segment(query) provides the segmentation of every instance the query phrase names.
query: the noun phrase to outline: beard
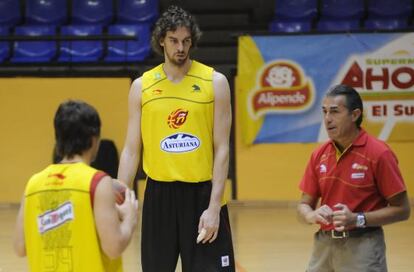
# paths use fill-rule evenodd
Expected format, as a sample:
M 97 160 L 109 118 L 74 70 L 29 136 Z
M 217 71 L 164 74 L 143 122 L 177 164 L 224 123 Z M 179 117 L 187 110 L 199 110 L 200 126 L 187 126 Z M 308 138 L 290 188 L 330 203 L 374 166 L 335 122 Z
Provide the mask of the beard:
M 188 52 L 186 55 L 184 52 L 179 52 L 181 53 L 177 53 L 173 56 L 170 56 L 167 52 L 166 54 L 167 58 L 171 64 L 172 64 L 179 67 L 183 66 L 187 61 L 189 57 L 189 56 Z

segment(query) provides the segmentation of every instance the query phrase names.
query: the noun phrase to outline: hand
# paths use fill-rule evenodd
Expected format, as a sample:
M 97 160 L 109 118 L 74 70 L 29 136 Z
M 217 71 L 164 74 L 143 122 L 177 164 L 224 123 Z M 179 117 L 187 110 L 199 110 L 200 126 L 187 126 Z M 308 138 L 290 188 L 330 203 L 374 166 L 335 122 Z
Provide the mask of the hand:
M 355 219 L 355 214 L 350 211 L 348 207 L 344 204 L 339 203 L 334 206 L 335 210 L 336 209 L 333 213 L 333 224 L 336 231 L 343 231 L 348 229 L 348 227 L 354 225 Z
M 198 233 L 202 232 L 203 228 L 205 230 L 205 234 L 203 239 L 200 239 L 203 244 L 207 242 L 211 243 L 217 238 L 219 226 L 220 218 L 220 208 L 217 209 L 208 207 L 208 209 L 204 211 L 200 217 L 200 219 L 198 229 Z M 196 242 L 198 243 L 201 241 Z
M 332 210 L 329 206 L 325 205 L 323 205 L 319 207 L 319 208 L 308 214 L 309 216 L 306 217 L 306 221 L 312 224 L 320 223 L 322 224 L 329 225 L 332 221 L 332 215 L 333 211 Z
M 126 189 L 125 194 L 125 198 L 124 202 L 120 205 L 116 204 L 116 205 L 121 221 L 128 220 L 133 224 L 135 225 L 137 223 L 138 213 L 138 201 L 136 198 L 134 191 L 130 190 L 131 189 Z

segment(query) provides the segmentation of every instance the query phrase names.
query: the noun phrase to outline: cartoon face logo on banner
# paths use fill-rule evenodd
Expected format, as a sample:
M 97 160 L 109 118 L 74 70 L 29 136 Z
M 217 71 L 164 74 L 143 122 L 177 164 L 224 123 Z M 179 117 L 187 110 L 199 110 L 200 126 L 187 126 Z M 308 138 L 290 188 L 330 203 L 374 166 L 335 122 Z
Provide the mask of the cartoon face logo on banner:
M 274 66 L 273 66 L 264 74 L 263 79 L 262 85 L 264 86 L 279 87 L 279 88 L 284 87 L 289 88 L 293 86 L 295 82 L 299 81 L 297 73 L 295 73 L 296 71 L 287 65 L 276 65 Z
M 299 65 L 291 61 L 285 60 L 277 60 L 266 65 L 258 74 L 257 87 L 250 92 L 250 98 L 248 99 L 250 115 L 255 119 L 269 113 L 287 113 L 291 114 L 305 111 L 313 104 L 315 91 L 312 80 L 306 76 Z

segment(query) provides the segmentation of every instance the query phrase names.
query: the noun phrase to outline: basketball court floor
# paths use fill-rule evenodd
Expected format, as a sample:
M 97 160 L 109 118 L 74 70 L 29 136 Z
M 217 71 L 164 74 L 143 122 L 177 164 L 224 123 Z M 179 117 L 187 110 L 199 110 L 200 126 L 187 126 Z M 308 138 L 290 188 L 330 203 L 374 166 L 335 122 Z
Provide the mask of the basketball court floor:
M 237 272 L 271 272 L 275 271 L 288 272 L 294 272 L 305 271 L 312 247 L 312 237 L 317 226 L 302 225 L 298 222 L 294 206 L 290 205 L 270 203 L 248 204 L 238 202 L 229 204 L 230 217 L 234 243 Z M 390 272 L 409 272 L 414 271 L 414 215 L 409 220 L 384 227 L 387 246 L 388 267 Z M 0 206 L 0 272 L 23 272 L 28 271 L 26 259 L 17 257 L 12 250 L 12 238 L 17 210 L 17 206 Z M 124 272 L 130 272 L 141 271 L 140 265 L 140 229 L 138 228 L 130 245 L 124 255 Z M 176 271 L 181 271 L 179 264 Z

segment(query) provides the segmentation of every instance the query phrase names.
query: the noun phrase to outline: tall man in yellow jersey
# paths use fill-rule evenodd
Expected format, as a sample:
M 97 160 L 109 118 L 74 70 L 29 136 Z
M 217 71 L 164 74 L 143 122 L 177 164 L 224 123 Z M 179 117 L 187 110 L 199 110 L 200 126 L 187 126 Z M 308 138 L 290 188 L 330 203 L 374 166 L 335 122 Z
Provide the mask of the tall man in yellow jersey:
M 29 267 L 32 272 L 61 271 L 70 271 L 79 272 L 90 271 L 103 272 L 122 271 L 122 264 L 120 256 L 130 241 L 137 222 L 137 201 L 133 192 L 127 189 L 125 202 L 119 206 L 115 204 L 115 199 L 112 187 L 112 179 L 104 173 L 89 166 L 96 155 L 98 148 L 101 122 L 98 114 L 92 106 L 80 101 L 68 101 L 60 105 L 56 113 L 54 120 L 57 153 L 62 159 L 60 163 L 50 165 L 42 171 L 32 176 L 27 185 L 18 215 L 14 243 L 16 253 L 20 256 L 28 256 Z
M 231 121 L 230 91 L 227 79 L 212 68 L 190 59 L 189 52 L 196 46 L 201 34 L 194 18 L 180 7 L 171 6 L 159 19 L 155 25 L 152 37 L 153 50 L 164 56 L 165 62 L 146 72 L 132 83 L 129 98 L 129 116 L 126 142 L 120 158 L 119 179 L 130 182 L 134 179 L 142 148 L 143 150 L 143 168 L 148 177 L 143 207 L 142 232 L 142 267 L 144 272 L 157 272 L 174 271 L 180 255 L 183 272 L 220 271 L 235 271 L 233 251 L 227 207 L 222 202 L 225 181 L 227 177 L 229 158 L 229 140 Z M 205 237 L 197 244 L 196 237 L 204 229 Z

